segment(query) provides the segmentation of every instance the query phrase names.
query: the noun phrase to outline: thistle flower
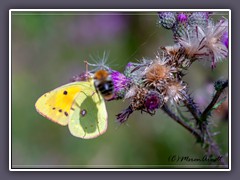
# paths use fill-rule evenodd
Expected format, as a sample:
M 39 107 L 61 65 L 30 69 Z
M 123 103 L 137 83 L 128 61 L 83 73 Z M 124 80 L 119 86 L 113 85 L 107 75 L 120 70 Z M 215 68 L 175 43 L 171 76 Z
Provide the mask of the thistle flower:
M 123 74 L 117 71 L 112 71 L 111 76 L 112 76 L 112 80 L 114 85 L 114 95 L 113 99 L 120 99 L 124 98 L 124 97 L 126 93 L 126 89 L 127 89 L 130 82 L 130 80 Z
M 184 95 L 186 92 L 186 85 L 185 85 L 181 82 L 177 82 L 177 81 L 175 82 L 170 82 L 166 88 L 166 94 L 165 99 L 166 103 L 168 101 L 173 104 L 174 102 L 178 104 L 180 103 L 180 101 L 184 99 Z
M 130 95 L 131 100 L 130 105 L 128 108 L 117 115 L 117 120 L 122 123 L 123 122 L 125 122 L 131 113 L 136 110 L 140 110 L 148 113 L 151 115 L 153 115 L 155 113 L 156 109 L 160 108 L 164 103 L 164 100 L 163 95 L 162 95 L 158 92 L 154 90 L 150 90 L 146 88 L 142 87 L 138 87 L 134 86 L 134 95 L 133 93 L 131 97 Z
M 177 18 L 178 22 L 182 23 L 186 23 L 188 21 L 188 17 L 187 14 L 183 13 L 179 13 L 177 16 Z
M 164 99 L 162 95 L 159 92 L 151 90 L 151 91 L 148 92 L 145 98 L 145 100 L 144 105 L 148 113 L 149 112 L 154 112 L 154 111 L 162 106 L 164 102 L 163 99 Z

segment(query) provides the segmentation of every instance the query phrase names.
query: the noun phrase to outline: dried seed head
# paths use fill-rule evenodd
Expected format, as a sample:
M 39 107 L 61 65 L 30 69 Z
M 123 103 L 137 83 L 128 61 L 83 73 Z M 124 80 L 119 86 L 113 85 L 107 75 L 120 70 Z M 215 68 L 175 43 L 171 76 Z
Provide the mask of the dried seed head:
M 186 85 L 185 85 L 181 82 L 170 82 L 166 88 L 166 94 L 165 101 L 171 100 L 170 101 L 171 103 L 175 103 L 174 102 L 178 104 L 180 103 L 180 101 L 184 99 L 184 95 L 186 90 Z
M 145 106 L 144 107 L 145 100 L 146 94 L 147 96 L 148 90 L 145 88 L 137 88 L 135 96 L 132 97 L 131 101 L 131 105 L 133 110 L 143 110 Z
M 146 75 L 146 79 L 151 82 L 154 81 L 162 80 L 163 79 L 167 77 L 165 76 L 167 76 L 170 69 L 169 67 L 162 65 L 158 64 L 154 64 L 150 66 L 147 71 Z
M 172 46 L 166 46 L 162 48 L 168 55 L 174 56 L 179 53 L 181 47 L 179 43 L 177 43 Z
M 124 99 L 128 99 L 132 97 L 136 94 L 137 89 L 138 89 L 136 85 L 132 85 L 126 93 Z
M 178 41 L 181 45 L 184 50 L 184 51 L 186 58 L 194 60 L 200 56 L 204 56 L 206 53 L 206 48 L 205 50 L 204 45 L 201 40 L 203 39 L 198 36 L 198 32 L 196 31 L 192 34 L 188 31 L 186 31 L 184 35 L 180 38 L 178 38 Z
M 156 61 L 154 63 L 149 66 L 146 70 L 145 77 L 144 81 L 146 86 L 156 86 L 163 83 L 163 82 L 169 80 L 167 79 L 172 79 L 173 77 L 174 68 L 172 68 L 166 65 L 160 63 Z
M 203 29 L 199 27 L 198 28 L 199 35 L 203 37 L 204 38 L 203 42 L 206 48 L 207 49 L 212 61 L 212 67 L 216 67 L 215 63 L 227 57 L 228 53 L 228 49 L 227 48 L 221 40 L 225 32 L 228 31 L 228 21 L 224 19 L 220 20 L 215 26 L 213 22 L 209 21 L 207 28 Z

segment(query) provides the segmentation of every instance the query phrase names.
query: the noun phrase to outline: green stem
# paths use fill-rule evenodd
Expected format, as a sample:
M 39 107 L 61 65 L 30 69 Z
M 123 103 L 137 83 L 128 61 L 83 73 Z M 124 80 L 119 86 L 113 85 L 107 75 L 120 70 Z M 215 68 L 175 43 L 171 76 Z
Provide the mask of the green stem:
M 174 120 L 185 128 L 192 134 L 196 137 L 197 140 L 203 141 L 203 137 L 200 133 L 190 126 L 185 122 L 181 119 L 175 114 L 165 105 L 163 105 L 162 108 L 162 110 L 166 113 Z
M 224 81 L 217 81 L 215 84 L 216 93 L 215 94 L 212 100 L 205 110 L 204 111 L 201 116 L 201 120 L 202 122 L 207 120 L 208 115 L 211 113 L 213 107 L 216 103 L 218 99 L 222 93 L 224 89 L 228 86 L 228 80 Z

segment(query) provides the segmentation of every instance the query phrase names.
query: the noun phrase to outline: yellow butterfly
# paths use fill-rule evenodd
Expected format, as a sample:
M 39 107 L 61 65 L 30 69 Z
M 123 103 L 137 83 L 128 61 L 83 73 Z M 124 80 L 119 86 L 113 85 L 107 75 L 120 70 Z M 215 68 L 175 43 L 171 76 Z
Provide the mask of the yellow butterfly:
M 35 105 L 37 111 L 43 116 L 63 126 L 68 125 L 70 131 L 72 135 L 80 138 L 87 139 L 95 138 L 99 136 L 105 132 L 107 128 L 107 113 L 104 100 L 101 94 L 98 93 L 95 87 L 93 78 L 88 78 L 88 80 L 84 81 L 69 83 L 42 95 L 37 101 Z

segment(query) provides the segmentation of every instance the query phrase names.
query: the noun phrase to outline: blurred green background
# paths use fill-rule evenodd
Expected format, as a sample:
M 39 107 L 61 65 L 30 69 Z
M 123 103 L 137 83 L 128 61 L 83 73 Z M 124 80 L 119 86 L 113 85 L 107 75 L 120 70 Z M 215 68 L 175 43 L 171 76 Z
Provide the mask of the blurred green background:
M 82 167 L 121 167 L 170 168 L 176 165 L 181 165 L 176 167 L 202 167 L 203 162 L 169 162 L 168 157 L 174 155 L 201 158 L 204 152 L 191 134 L 171 119 L 160 110 L 153 116 L 138 112 L 132 114 L 125 125 L 119 125 L 116 121 L 116 114 L 128 106 L 128 102 L 118 101 L 107 102 L 106 104 L 109 115 L 109 127 L 105 134 L 95 139 L 89 140 L 80 139 L 71 135 L 67 127 L 63 127 L 48 120 L 37 113 L 34 106 L 35 102 L 41 95 L 66 83 L 75 75 L 85 71 L 84 60 L 89 60 L 89 54 L 94 56 L 101 55 L 105 51 L 110 51 L 109 63 L 112 68 L 122 72 L 129 61 L 135 62 L 143 57 L 153 58 L 159 47 L 173 44 L 172 31 L 164 29 L 157 24 L 158 17 L 156 13 L 101 13 L 57 12 L 13 12 L 12 17 L 12 123 L 12 167 L 26 167 L 30 168 L 43 167 Z M 196 97 L 201 106 L 206 106 L 209 100 L 212 82 L 220 77 L 228 79 L 228 59 L 218 64 L 214 72 L 206 65 L 195 63 L 185 78 L 191 87 L 191 91 Z M 216 137 L 223 154 L 228 153 L 228 108 L 227 104 L 214 113 L 213 123 L 214 131 L 221 132 Z M 219 20 L 221 15 L 212 17 Z

